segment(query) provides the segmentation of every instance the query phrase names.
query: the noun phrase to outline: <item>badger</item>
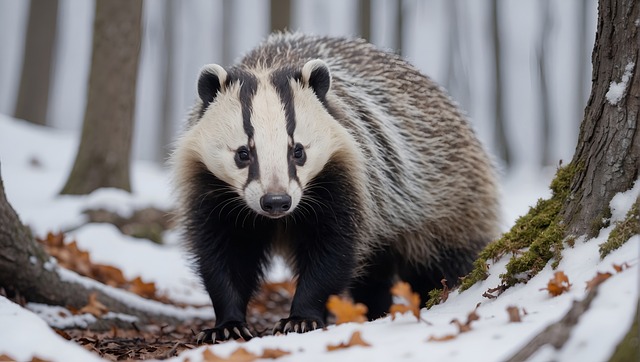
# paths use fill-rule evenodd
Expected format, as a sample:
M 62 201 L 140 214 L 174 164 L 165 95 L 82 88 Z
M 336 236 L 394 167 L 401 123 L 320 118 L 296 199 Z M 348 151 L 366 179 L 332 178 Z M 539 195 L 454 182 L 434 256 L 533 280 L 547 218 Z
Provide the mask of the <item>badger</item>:
M 372 320 L 385 315 L 392 302 L 390 287 L 398 280 L 405 280 L 426 301 L 429 291 L 440 286 L 443 278 L 450 287 L 469 271 L 480 249 L 499 234 L 499 201 L 495 168 L 466 118 L 442 88 L 398 55 L 378 49 L 364 40 L 304 35 L 299 33 L 272 34 L 234 66 L 204 65 L 197 81 L 197 101 L 171 156 L 174 180 L 185 239 L 197 271 L 211 299 L 216 316 L 215 327 L 201 331 L 199 341 L 213 342 L 254 337 L 245 320 L 248 302 L 258 287 L 273 255 L 281 255 L 289 262 L 297 281 L 289 316 L 275 324 L 272 333 L 304 332 L 324 327 L 327 321 L 326 303 L 330 295 L 345 293 L 368 307 L 367 317 Z

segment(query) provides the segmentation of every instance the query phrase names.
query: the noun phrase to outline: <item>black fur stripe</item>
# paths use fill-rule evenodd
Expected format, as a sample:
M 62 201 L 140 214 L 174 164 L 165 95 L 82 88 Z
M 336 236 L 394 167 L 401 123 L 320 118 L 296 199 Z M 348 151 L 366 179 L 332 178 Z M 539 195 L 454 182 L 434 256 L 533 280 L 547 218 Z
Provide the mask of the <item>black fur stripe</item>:
M 294 105 L 293 96 L 290 84 L 290 80 L 294 79 L 298 81 L 301 80 L 301 72 L 290 68 L 283 68 L 274 72 L 271 77 L 271 80 L 279 96 L 284 108 L 287 125 L 287 132 L 290 137 L 292 137 L 295 130 L 296 124 L 295 108 Z
M 237 68 L 229 69 L 228 75 L 228 79 L 227 81 L 229 84 L 238 82 L 240 84 L 239 99 L 242 106 L 242 111 L 243 125 L 245 132 L 248 136 L 249 139 L 252 139 L 254 134 L 254 129 L 251 123 L 252 103 L 253 98 L 257 90 L 257 80 L 254 75 L 244 70 Z

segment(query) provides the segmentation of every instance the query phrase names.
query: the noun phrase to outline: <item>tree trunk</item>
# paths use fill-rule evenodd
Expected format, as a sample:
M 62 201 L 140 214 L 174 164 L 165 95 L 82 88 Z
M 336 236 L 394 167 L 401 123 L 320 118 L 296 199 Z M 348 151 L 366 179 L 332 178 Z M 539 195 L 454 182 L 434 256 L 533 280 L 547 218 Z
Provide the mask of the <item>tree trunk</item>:
M 546 48 L 549 43 L 551 33 L 552 25 L 550 6 L 550 0 L 540 0 L 538 3 L 540 14 L 543 20 L 540 38 L 537 49 L 537 57 L 539 76 L 539 85 L 541 133 L 541 166 L 550 166 L 554 163 L 551 156 L 551 126 L 552 122 L 551 105 L 551 96 L 549 92 L 549 88 L 547 82 L 548 77 L 547 70 L 547 65 Z
M 589 64 L 588 57 L 587 22 L 589 3 L 585 1 L 580 1 L 576 3 L 578 7 L 577 36 L 577 65 L 575 69 L 576 73 L 575 78 L 576 83 L 575 102 L 576 111 L 575 112 L 575 117 L 576 127 L 578 129 L 583 116 L 587 98 L 589 95 L 589 80 L 586 75 Z
M 494 65 L 494 97 L 495 119 L 495 138 L 494 142 L 496 146 L 497 156 L 503 161 L 506 168 L 511 167 L 511 154 L 505 129 L 506 115 L 506 108 L 503 99 L 504 90 L 502 72 L 502 53 L 500 37 L 500 19 L 499 8 L 496 0 L 491 0 L 490 18 L 491 34 L 493 41 Z
M 96 292 L 97 299 L 112 312 L 123 313 L 136 316 L 140 324 L 147 324 L 151 322 L 177 324 L 179 319 L 139 309 L 129 305 L 100 289 L 96 289 L 62 278 L 60 272 L 61 268 L 52 262 L 51 258 L 33 238 L 28 228 L 23 225 L 16 213 L 6 199 L 2 179 L 0 174 L 0 286 L 6 290 L 16 290 L 29 301 L 54 305 L 69 306 L 79 309 L 87 305 L 90 295 Z
M 368 41 L 371 41 L 371 0 L 359 0 L 358 19 L 359 32 L 359 36 Z
M 177 86 L 174 76 L 175 74 L 174 70 L 175 34 L 175 22 L 174 18 L 179 12 L 178 8 L 180 4 L 173 0 L 165 0 L 164 7 L 164 43 L 165 57 L 163 66 L 164 70 L 163 74 L 164 80 L 163 96 L 160 135 L 160 145 L 157 158 L 161 164 L 167 160 L 170 152 L 170 147 L 173 136 L 174 112 L 176 94 L 175 90 Z
M 31 0 L 20 85 L 15 112 L 15 117 L 42 125 L 46 124 L 51 73 L 57 24 L 58 0 Z
M 235 40 L 234 37 L 234 23 L 235 5 L 233 0 L 222 0 L 222 7 L 223 16 L 222 23 L 223 30 L 222 39 L 222 54 L 223 66 L 227 67 L 232 65 L 235 57 L 233 44 Z
M 279 31 L 283 31 L 290 28 L 291 14 L 291 0 L 270 0 L 270 26 L 271 32 Z
M 395 23 L 396 27 L 394 44 L 395 46 L 396 52 L 398 55 L 402 55 L 403 37 L 404 17 L 403 0 L 397 0 L 396 3 L 397 7 L 396 16 L 396 21 Z
M 94 24 L 93 50 L 88 97 L 80 145 L 72 171 L 62 191 L 63 194 L 86 194 L 102 187 L 114 187 L 130 191 L 130 177 L 129 173 L 131 152 L 137 71 L 141 37 L 142 0 L 97 0 L 96 5 L 96 16 Z
M 602 224 L 601 220 L 607 216 L 611 198 L 617 193 L 628 190 L 638 178 L 638 171 L 640 167 L 640 133 L 638 129 L 638 121 L 640 106 L 640 80 L 637 74 L 638 62 L 640 54 L 640 27 L 635 23 L 640 17 L 640 2 L 633 0 L 599 0 L 599 14 L 595 45 L 592 53 L 593 73 L 592 89 L 581 127 L 577 146 L 572 162 L 579 169 L 571 182 L 571 197 L 566 201 L 563 214 L 567 233 L 571 235 L 583 235 L 594 236 Z

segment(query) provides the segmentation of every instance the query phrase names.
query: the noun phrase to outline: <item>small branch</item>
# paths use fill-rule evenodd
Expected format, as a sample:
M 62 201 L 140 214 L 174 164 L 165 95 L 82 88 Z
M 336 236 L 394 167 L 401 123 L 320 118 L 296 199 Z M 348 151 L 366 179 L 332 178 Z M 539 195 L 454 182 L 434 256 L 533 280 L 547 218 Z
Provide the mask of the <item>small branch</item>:
M 589 308 L 591 303 L 596 296 L 598 287 L 591 289 L 585 298 L 581 301 L 574 301 L 572 306 L 562 319 L 557 322 L 550 325 L 528 342 L 524 348 L 523 348 L 506 361 L 508 362 L 523 361 L 529 358 L 542 347 L 548 344 L 552 345 L 556 350 L 560 349 L 566 342 L 569 338 L 574 326 L 576 325 L 579 319 Z

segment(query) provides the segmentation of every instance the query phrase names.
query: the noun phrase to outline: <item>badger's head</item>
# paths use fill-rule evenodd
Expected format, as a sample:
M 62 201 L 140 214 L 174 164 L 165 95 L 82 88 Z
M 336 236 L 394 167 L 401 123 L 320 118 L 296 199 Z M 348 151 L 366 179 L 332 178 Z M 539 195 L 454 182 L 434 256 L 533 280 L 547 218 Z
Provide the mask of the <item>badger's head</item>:
M 190 128 L 179 142 L 177 151 L 194 162 L 199 162 L 217 178 L 225 183 L 231 191 L 236 193 L 255 213 L 272 218 L 279 218 L 294 212 L 303 197 L 305 188 L 320 173 L 347 136 L 345 131 L 329 113 L 327 105 L 327 94 L 330 90 L 332 78 L 328 67 L 322 60 L 310 60 L 300 68 L 261 69 L 249 71 L 241 68 L 231 68 L 227 70 L 218 65 L 207 65 L 202 68 L 198 82 L 198 93 L 201 103 L 199 119 Z

